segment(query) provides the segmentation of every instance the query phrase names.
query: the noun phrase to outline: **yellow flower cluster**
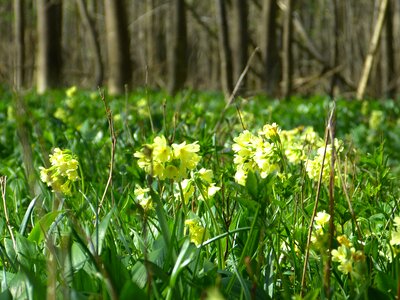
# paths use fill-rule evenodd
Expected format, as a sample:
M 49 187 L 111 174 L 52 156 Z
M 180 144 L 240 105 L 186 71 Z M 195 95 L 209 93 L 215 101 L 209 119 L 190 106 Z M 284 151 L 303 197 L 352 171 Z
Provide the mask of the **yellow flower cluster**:
M 60 192 L 66 195 L 71 195 L 71 184 L 79 179 L 78 173 L 78 169 L 79 163 L 75 156 L 71 152 L 70 150 L 62 150 L 59 148 L 55 148 L 52 154 L 49 155 L 49 159 L 52 167 L 48 168 L 40 167 L 40 174 L 41 180 L 45 183 L 50 187 L 56 192 Z
M 400 253 L 400 216 L 396 216 L 394 219 L 394 229 L 391 234 L 391 237 L 390 244 L 392 248 L 395 257 L 396 255 Z
M 279 136 L 279 128 L 275 123 L 271 125 L 267 124 L 256 136 L 247 130 L 243 131 L 238 137 L 234 138 L 234 144 L 232 145 L 232 149 L 235 153 L 234 158 L 234 162 L 236 165 L 236 169 L 235 180 L 240 184 L 245 186 L 247 177 L 249 171 L 253 172 L 258 171 L 263 179 L 270 174 L 279 171 L 279 161 L 278 148 L 280 143 Z
M 373 110 L 371 113 L 369 121 L 369 125 L 370 129 L 374 130 L 378 130 L 384 122 L 385 116 L 384 117 L 384 112 L 380 110 Z
M 345 234 L 341 236 L 337 237 L 337 239 L 340 245 L 337 249 L 332 250 L 331 255 L 332 253 L 332 261 L 339 262 L 338 270 L 344 274 L 361 275 L 356 273 L 360 273 L 360 269 L 362 264 L 365 260 L 365 256 L 361 250 L 356 251 L 352 244 L 349 240 Z
M 206 228 L 203 227 L 198 219 L 189 219 L 185 220 L 185 225 L 188 227 L 189 231 L 189 235 L 191 242 L 192 242 L 197 246 L 201 245 L 203 241 L 207 239 L 207 233 Z
M 193 178 L 181 180 L 181 185 L 183 194 L 184 202 L 188 203 L 190 198 L 194 195 L 196 189 L 195 186 L 195 178 L 199 178 L 201 182 L 201 188 L 203 187 L 206 189 L 199 195 L 199 199 L 204 200 L 202 195 L 203 195 L 209 198 L 213 197 L 220 189 L 213 181 L 213 171 L 205 168 L 201 168 L 198 172 L 193 172 L 192 177 Z M 176 197 L 180 197 L 180 191 L 175 194 Z
M 236 168 L 235 181 L 242 185 L 245 185 L 248 172 L 259 172 L 262 179 L 275 172 L 279 177 L 286 178 L 280 173 L 280 162 L 282 157 L 285 157 L 288 163 L 293 164 L 305 163 L 307 173 L 310 178 L 317 181 L 322 164 L 323 155 L 325 151 L 324 142 L 311 127 L 300 127 L 290 130 L 281 130 L 277 124 L 267 124 L 255 135 L 247 130 L 243 131 L 238 137 L 234 138 L 234 143 L 231 147 L 235 154 L 234 161 Z M 324 163 L 324 179 L 326 183 L 329 179 L 330 159 L 332 151 L 332 147 L 328 146 Z M 339 141 L 335 139 L 335 148 L 339 153 L 341 149 Z
M 317 153 L 315 157 L 314 158 L 307 161 L 306 162 L 306 170 L 309 177 L 315 181 L 316 181 L 320 180 L 319 179 L 320 174 L 322 166 L 323 163 L 323 169 L 322 180 L 325 184 L 329 182 L 331 165 L 332 150 L 332 146 L 328 145 L 325 151 L 325 146 L 323 146 L 317 149 Z M 324 151 L 325 153 L 325 159 L 324 156 Z
M 138 185 L 136 185 L 134 193 L 135 198 L 137 202 L 143 209 L 145 211 L 151 210 L 153 207 L 153 203 L 151 198 L 149 195 L 150 189 L 148 188 L 143 188 Z
M 141 150 L 134 153 L 134 155 L 138 160 L 139 167 L 145 170 L 145 172 L 161 179 L 172 179 L 176 180 L 186 178 L 188 171 L 195 169 L 201 157 L 196 153 L 200 151 L 200 146 L 196 143 L 186 144 L 186 142 L 179 144 L 175 144 L 169 145 L 165 137 L 162 135 L 154 138 L 153 144 L 146 144 Z
M 300 126 L 290 130 L 282 130 L 280 135 L 281 139 L 283 145 L 284 153 L 289 162 L 293 164 L 298 164 L 302 162 L 307 161 L 307 154 L 311 151 L 309 150 L 316 147 L 323 142 L 318 135 L 313 129 L 312 127 L 306 127 Z
M 330 215 L 324 211 L 322 211 L 317 213 L 314 219 L 314 225 L 313 223 L 314 228 L 311 239 L 312 243 L 317 245 L 318 246 L 322 246 L 322 245 L 325 241 L 325 237 L 326 227 L 330 219 Z

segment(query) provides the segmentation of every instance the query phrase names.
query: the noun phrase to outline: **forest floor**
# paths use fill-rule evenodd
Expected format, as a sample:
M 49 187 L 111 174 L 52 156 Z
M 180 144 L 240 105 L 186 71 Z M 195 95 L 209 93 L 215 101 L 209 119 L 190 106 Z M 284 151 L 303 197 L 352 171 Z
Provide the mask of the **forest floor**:
M 392 100 L 351 101 L 340 99 L 334 101 L 322 96 L 281 101 L 258 96 L 238 99 L 227 109 L 220 93 L 185 91 L 172 98 L 162 92 L 139 90 L 122 97 L 110 97 L 99 92 L 80 91 L 73 87 L 38 95 L 32 92 L 16 95 L 4 89 L 0 89 L 0 167 L 3 216 L 0 223 L 1 296 L 17 299 L 130 299 L 134 296 L 140 299 L 367 299 L 394 299 L 398 297 L 400 237 L 399 188 L 400 134 L 400 107 Z

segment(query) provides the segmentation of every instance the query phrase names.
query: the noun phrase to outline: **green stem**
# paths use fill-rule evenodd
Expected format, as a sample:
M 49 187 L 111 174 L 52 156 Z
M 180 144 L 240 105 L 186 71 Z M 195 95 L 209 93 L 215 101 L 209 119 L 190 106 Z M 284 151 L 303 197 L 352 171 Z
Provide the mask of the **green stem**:
M 238 264 L 242 267 L 240 268 L 244 268 L 244 259 L 246 255 L 246 253 L 251 243 L 253 243 L 252 238 L 251 238 L 253 235 L 256 229 L 256 224 L 260 210 L 260 204 L 257 208 L 252 224 L 250 230 L 249 236 L 244 247 L 240 258 L 238 262 Z M 235 279 L 235 278 L 236 277 L 232 276 L 227 286 L 226 291 L 229 294 L 233 286 Z M 240 273 L 241 272 L 237 273 L 240 274 Z
M 156 204 L 155 208 L 159 223 L 160 223 L 161 231 L 163 237 L 166 245 L 167 249 L 171 250 L 170 246 L 171 244 L 171 238 L 168 224 L 164 209 L 161 201 L 159 195 L 155 192 L 151 186 L 150 187 L 150 194 L 152 199 Z

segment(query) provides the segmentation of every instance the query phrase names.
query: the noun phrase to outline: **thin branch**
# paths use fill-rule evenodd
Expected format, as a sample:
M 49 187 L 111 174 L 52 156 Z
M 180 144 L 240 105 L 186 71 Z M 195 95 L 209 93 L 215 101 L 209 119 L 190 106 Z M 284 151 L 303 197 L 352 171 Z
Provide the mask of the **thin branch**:
M 115 134 L 113 120 L 112 112 L 109 107 L 107 102 L 103 91 L 99 88 L 99 93 L 104 105 L 108 122 L 111 140 L 111 153 L 110 164 L 108 180 L 100 202 L 98 208 L 97 214 L 99 214 L 103 205 L 108 190 L 111 186 L 111 191 L 112 189 L 112 182 L 113 170 L 115 153 L 116 143 L 117 139 Z M 112 193 L 111 192 L 112 205 L 114 205 L 114 198 Z
M 260 49 L 258 47 L 254 49 L 254 50 L 249 58 L 247 63 L 237 82 L 233 91 L 230 96 L 226 105 L 220 115 L 220 117 L 215 127 L 214 131 L 216 132 L 218 131 L 220 127 L 227 110 L 230 107 L 234 100 L 237 92 L 250 67 L 252 61 L 255 55 Z
M 325 131 L 325 147 L 322 159 L 321 167 L 318 181 L 315 201 L 311 219 L 310 221 L 307 239 L 306 251 L 305 256 L 302 275 L 301 284 L 301 296 L 303 296 L 305 291 L 306 278 L 307 268 L 310 252 L 311 240 L 314 220 L 317 213 L 319 198 L 322 184 L 322 180 L 323 174 L 326 155 L 327 148 L 329 141 L 329 125 L 332 121 L 334 113 L 334 111 L 332 108 L 328 122 L 328 125 Z
M 14 249 L 16 249 L 16 242 L 13 234 L 12 229 L 9 218 L 8 213 L 6 201 L 6 194 L 7 178 L 6 176 L 2 176 L 1 178 L 0 176 L 0 183 L 1 195 L 3 202 L 4 211 L 7 227 L 10 234 L 11 240 L 12 240 Z

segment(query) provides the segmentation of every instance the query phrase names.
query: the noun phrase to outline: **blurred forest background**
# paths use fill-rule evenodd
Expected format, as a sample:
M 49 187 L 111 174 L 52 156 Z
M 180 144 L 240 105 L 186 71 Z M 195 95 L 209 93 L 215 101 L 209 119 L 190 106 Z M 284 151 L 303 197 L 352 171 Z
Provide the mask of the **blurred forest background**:
M 41 93 L 49 89 L 75 85 L 81 88 L 94 88 L 105 85 L 111 94 L 119 94 L 124 92 L 126 84 L 131 88 L 147 86 L 151 88 L 162 88 L 174 93 L 183 88 L 224 91 L 227 95 L 231 93 L 247 64 L 248 68 L 239 90 L 244 95 L 264 93 L 272 97 L 288 97 L 292 95 L 329 94 L 352 98 L 395 98 L 400 82 L 400 7 L 399 1 L 389 0 L 297 0 L 204 0 L 200 1 L 188 0 L 36 0 L 0 0 L 0 83 L 19 89 L 35 88 Z

